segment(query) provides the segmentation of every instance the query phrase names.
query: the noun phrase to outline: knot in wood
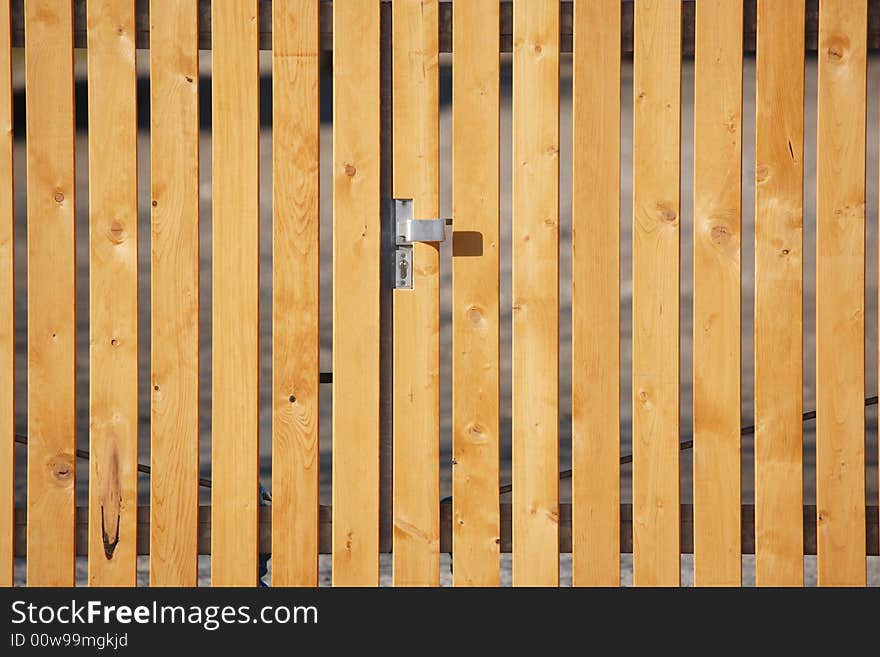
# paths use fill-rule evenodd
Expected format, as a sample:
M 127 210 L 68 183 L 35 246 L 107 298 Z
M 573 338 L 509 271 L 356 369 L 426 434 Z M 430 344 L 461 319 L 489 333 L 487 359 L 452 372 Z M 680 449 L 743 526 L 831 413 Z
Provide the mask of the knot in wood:
M 731 238 L 731 231 L 726 225 L 716 225 L 711 228 L 711 239 L 714 244 L 721 246 L 729 242 Z
M 473 423 L 468 430 L 469 435 L 473 443 L 474 442 L 483 443 L 487 441 L 488 437 L 485 428 L 481 424 L 477 423 Z
M 49 466 L 52 476 L 56 483 L 60 485 L 65 485 L 72 482 L 75 469 L 72 456 L 67 454 L 58 454 L 50 459 Z
M 849 49 L 849 40 L 845 35 L 840 34 L 832 36 L 828 39 L 826 53 L 828 61 L 834 63 L 839 63 L 844 60 Z
M 124 226 L 118 219 L 114 219 L 109 228 L 109 239 L 116 244 L 122 243 L 124 241 L 125 233 Z
M 757 185 L 764 182 L 768 179 L 770 171 L 769 166 L 765 164 L 761 164 L 756 166 L 755 173 L 755 179 Z
M 677 218 L 677 212 L 670 207 L 663 205 L 658 205 L 657 209 L 658 213 L 658 218 L 663 222 L 672 224 L 676 222 Z

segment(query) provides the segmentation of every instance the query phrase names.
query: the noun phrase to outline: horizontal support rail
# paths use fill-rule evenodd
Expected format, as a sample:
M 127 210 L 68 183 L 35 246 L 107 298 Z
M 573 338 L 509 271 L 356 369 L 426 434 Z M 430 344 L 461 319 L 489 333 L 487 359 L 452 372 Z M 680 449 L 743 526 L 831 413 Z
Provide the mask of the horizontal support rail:
M 682 0 L 682 48 L 684 54 L 689 56 L 694 54 L 695 0 Z M 500 40 L 502 52 L 510 52 L 512 48 L 513 26 L 513 0 L 501 0 L 500 17 Z M 560 48 L 563 53 L 572 52 L 573 6 L 570 1 L 562 0 L 560 15 Z M 745 52 L 754 52 L 756 31 L 756 0 L 746 0 L 743 25 L 743 47 Z M 621 45 L 623 53 L 633 53 L 633 3 L 629 0 L 622 0 L 621 29 Z M 149 0 L 137 0 L 136 33 L 137 48 L 149 49 Z M 271 0 L 259 0 L 259 43 L 261 49 L 270 50 L 272 41 L 271 16 Z M 440 3 L 439 27 L 441 52 L 452 52 L 452 3 Z M 818 42 L 818 0 L 806 0 L 806 49 L 816 51 Z M 211 0 L 199 0 L 199 49 L 211 49 Z M 86 0 L 74 0 L 74 43 L 77 48 L 86 48 Z M 869 0 L 868 49 L 880 49 L 880 0 Z M 321 0 L 321 48 L 326 51 L 332 50 L 332 0 Z M 23 0 L 12 0 L 12 46 L 21 48 L 24 44 Z
M 816 555 L 816 506 L 808 505 L 803 508 L 804 543 L 804 555 Z M 198 547 L 199 554 L 206 555 L 211 553 L 211 506 L 200 506 L 199 511 Z M 681 554 L 693 554 L 693 505 L 684 503 L 681 507 Z M 878 506 L 868 506 L 866 510 L 866 556 L 878 556 Z M 754 505 L 742 505 L 742 521 L 741 530 L 743 554 L 754 554 Z M 150 507 L 141 505 L 138 509 L 137 550 L 138 555 L 149 555 Z M 620 508 L 620 552 L 632 554 L 632 504 L 623 504 Z M 571 503 L 562 503 L 559 509 L 559 546 L 562 553 L 571 553 Z M 88 542 L 88 507 L 78 507 L 76 515 L 76 554 L 86 557 Z M 27 510 L 18 508 L 15 514 L 15 535 L 14 548 L 16 557 L 26 557 Z M 330 506 L 320 506 L 320 554 L 329 554 L 331 547 L 332 514 Z M 271 506 L 262 506 L 259 510 L 259 538 L 261 552 L 271 551 Z M 451 531 L 452 510 L 451 503 L 442 503 L 441 508 L 441 553 L 450 553 L 452 548 Z M 512 548 L 511 531 L 511 503 L 501 503 L 501 531 L 500 544 L 502 553 L 510 553 Z M 384 553 L 392 552 L 390 541 L 384 539 L 379 550 Z

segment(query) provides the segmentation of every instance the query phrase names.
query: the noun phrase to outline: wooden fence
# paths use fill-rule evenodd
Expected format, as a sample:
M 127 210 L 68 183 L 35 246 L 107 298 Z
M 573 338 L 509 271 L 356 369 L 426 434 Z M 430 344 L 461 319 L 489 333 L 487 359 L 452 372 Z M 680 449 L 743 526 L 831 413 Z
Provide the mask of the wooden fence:
M 272 551 L 272 585 L 316 585 L 319 553 L 330 553 L 336 585 L 378 585 L 380 551 L 392 551 L 395 585 L 439 585 L 441 552 L 452 552 L 454 585 L 499 585 L 500 552 L 512 550 L 514 585 L 558 585 L 560 551 L 571 551 L 574 585 L 618 585 L 621 551 L 632 551 L 636 585 L 679 585 L 681 552 L 693 552 L 697 585 L 740 585 L 743 553 L 754 553 L 758 585 L 801 585 L 804 554 L 817 554 L 819 584 L 865 585 L 867 554 L 878 554 L 878 501 L 865 502 L 865 186 L 867 49 L 880 43 L 878 2 L 863 0 L 636 0 L 466 0 L 206 1 L 182 0 L 0 0 L 0 585 L 12 584 L 14 555 L 26 556 L 28 585 L 73 585 L 76 554 L 87 554 L 90 585 L 135 585 L 137 554 L 150 554 L 150 582 L 157 586 L 197 584 L 198 554 L 210 553 L 213 585 L 255 585 L 259 554 Z M 440 502 L 439 303 L 441 255 L 435 242 L 412 245 L 412 289 L 387 289 L 391 197 L 413 199 L 415 218 L 440 215 L 439 52 L 453 52 L 453 497 Z M 75 268 L 74 47 L 87 47 L 89 108 L 89 279 L 90 382 L 89 507 L 75 508 Z M 679 503 L 679 342 L 681 61 L 692 52 L 695 64 L 695 168 L 694 203 L 694 505 Z M 28 456 L 26 509 L 14 509 L 12 49 L 23 45 L 26 59 L 27 199 L 27 288 Z M 802 383 L 804 52 L 818 50 L 816 506 L 803 506 Z M 319 70 L 321 49 L 333 47 L 333 510 L 319 501 Z M 502 504 L 499 489 L 499 87 L 501 51 L 513 52 L 513 500 Z M 147 46 L 150 66 L 151 334 L 150 507 L 137 507 L 137 58 Z M 560 191 L 559 53 L 573 52 L 572 503 L 559 503 L 559 206 Z M 212 504 L 199 508 L 199 48 L 212 48 Z M 620 501 L 620 52 L 633 56 L 633 502 Z M 741 169 L 743 111 L 756 111 L 755 356 L 755 505 L 741 504 Z M 273 244 L 272 507 L 258 506 L 259 246 L 262 237 Z M 273 49 L 273 230 L 259 235 L 259 48 Z M 744 50 L 757 51 L 757 108 L 743 108 L 742 69 Z

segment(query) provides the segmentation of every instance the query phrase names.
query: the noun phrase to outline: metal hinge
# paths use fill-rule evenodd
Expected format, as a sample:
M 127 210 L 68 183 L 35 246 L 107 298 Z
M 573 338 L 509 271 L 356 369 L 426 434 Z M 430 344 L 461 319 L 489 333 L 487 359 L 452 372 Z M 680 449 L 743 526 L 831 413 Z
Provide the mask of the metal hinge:
M 413 289 L 413 244 L 419 242 L 437 243 L 445 241 L 446 235 L 445 227 L 448 220 L 442 219 L 413 219 L 413 201 L 409 199 L 394 199 L 394 225 L 396 229 L 395 266 L 395 289 Z

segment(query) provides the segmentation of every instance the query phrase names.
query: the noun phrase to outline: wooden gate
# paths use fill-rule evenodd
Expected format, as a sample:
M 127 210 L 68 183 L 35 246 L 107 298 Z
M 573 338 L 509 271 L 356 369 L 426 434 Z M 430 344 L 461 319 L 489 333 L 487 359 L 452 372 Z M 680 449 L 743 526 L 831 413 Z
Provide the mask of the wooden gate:
M 24 561 L 28 585 L 73 586 L 77 556 L 88 556 L 88 584 L 135 586 L 139 555 L 149 555 L 150 584 L 196 586 L 200 554 L 209 555 L 212 585 L 253 585 L 269 552 L 274 586 L 317 586 L 321 554 L 331 554 L 334 585 L 379 585 L 380 553 L 392 552 L 394 585 L 439 586 L 442 554 L 450 553 L 453 585 L 498 586 L 502 552 L 512 552 L 513 585 L 559 585 L 560 553 L 571 553 L 573 585 L 619 585 L 622 553 L 632 552 L 635 585 L 680 585 L 682 554 L 693 553 L 696 585 L 741 585 L 744 554 L 753 554 L 758 585 L 802 585 L 805 554 L 817 554 L 820 585 L 863 585 L 878 544 L 877 495 L 866 504 L 865 364 L 867 55 L 880 41 L 874 0 L 455 0 L 258 0 L 0 0 L 0 584 L 9 586 Z M 803 420 L 804 103 L 805 51 L 818 60 L 816 210 L 816 505 L 804 505 Z M 756 113 L 754 271 L 754 427 L 741 426 L 743 111 Z M 321 57 L 332 50 L 332 314 L 332 374 L 320 372 L 321 230 Z M 413 220 L 441 219 L 440 53 L 452 53 L 451 263 L 437 238 L 403 240 L 393 199 L 412 199 Z M 502 396 L 501 149 L 512 144 L 511 435 L 501 435 Z M 693 426 L 680 427 L 681 203 L 693 204 L 693 383 Z M 150 359 L 148 464 L 138 462 L 139 279 L 138 212 L 148 197 Z M 271 497 L 260 492 L 260 250 L 271 244 Z M 77 240 L 88 241 L 88 450 L 76 448 Z M 621 55 L 632 60 L 632 271 L 621 268 Z M 75 49 L 85 48 L 88 86 L 88 234 L 76 235 Z M 14 258 L 27 254 L 27 430 L 15 426 L 16 295 Z M 271 50 L 271 231 L 260 231 L 260 50 Z M 632 284 L 632 455 L 621 454 L 621 281 Z M 441 459 L 441 281 L 451 267 L 451 462 Z M 13 60 L 23 47 L 26 108 L 26 196 L 14 200 Z M 682 60 L 694 61 L 694 197 L 681 199 Z M 560 60 L 572 56 L 571 189 L 560 189 Z M 332 507 L 321 506 L 320 384 L 332 382 Z M 149 177 L 138 170 L 138 62 L 149 65 Z M 210 375 L 210 481 L 200 477 L 200 381 Z M 571 279 L 560 278 L 560 194 L 571 197 Z M 210 154 L 199 152 L 201 75 L 210 49 Z M 754 433 L 754 503 L 743 504 L 741 440 Z M 200 244 L 200 166 L 211 170 L 210 244 Z M 500 125 L 502 58 L 512 53 L 512 131 Z M 211 334 L 200 328 L 200 257 L 211 261 Z M 560 361 L 560 288 L 571 290 L 571 361 Z M 560 503 L 560 442 L 571 437 L 571 502 Z M 693 446 L 693 503 L 682 504 L 679 453 Z M 743 60 L 756 52 L 756 106 L 743 106 Z M 77 459 L 88 458 L 88 505 L 76 506 Z M 500 452 L 510 444 L 512 503 L 504 497 Z M 621 503 L 621 463 L 632 462 L 632 503 Z M 561 409 L 560 367 L 571 367 L 571 409 Z M 26 249 L 17 250 L 12 225 L 26 211 Z M 149 506 L 138 505 L 138 474 L 149 475 Z M 15 443 L 27 444 L 27 468 L 14 473 Z M 451 468 L 451 499 L 441 500 L 440 471 Z M 198 359 L 206 339 L 212 343 L 209 373 Z M 411 252 L 403 266 L 395 255 L 402 240 Z M 199 489 L 210 489 L 210 506 L 200 507 Z

